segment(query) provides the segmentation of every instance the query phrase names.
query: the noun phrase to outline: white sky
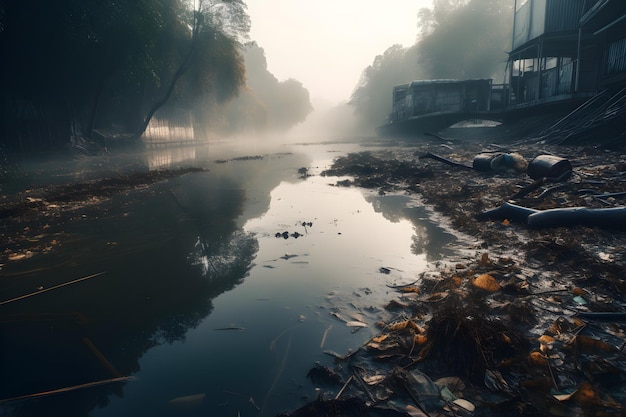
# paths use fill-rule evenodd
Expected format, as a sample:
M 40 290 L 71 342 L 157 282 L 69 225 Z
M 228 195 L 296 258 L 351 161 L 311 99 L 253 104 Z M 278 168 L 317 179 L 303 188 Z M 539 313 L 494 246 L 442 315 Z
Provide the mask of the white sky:
M 326 100 L 335 103 L 348 100 L 364 69 L 372 63 L 375 57 L 394 44 L 401 44 L 407 47 L 414 44 L 417 34 L 417 14 L 420 8 L 433 6 L 431 0 L 247 0 L 248 12 L 252 22 L 250 37 L 265 50 L 269 71 L 281 81 L 291 78 L 298 80 L 307 88 L 313 101 Z

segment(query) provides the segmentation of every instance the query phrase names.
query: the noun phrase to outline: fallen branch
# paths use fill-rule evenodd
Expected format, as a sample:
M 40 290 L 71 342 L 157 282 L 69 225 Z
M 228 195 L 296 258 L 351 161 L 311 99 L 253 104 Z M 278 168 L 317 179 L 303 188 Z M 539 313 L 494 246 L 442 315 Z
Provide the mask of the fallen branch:
M 94 274 L 64 283 L 48 288 L 24 295 L 0 302 L 0 306 L 31 297 L 51 291 L 62 287 L 70 285 L 90 279 L 101 275 L 106 272 L 102 272 Z
M 67 392 L 88 388 L 120 382 L 125 382 L 136 378 L 132 376 L 127 377 L 119 377 L 103 380 L 82 384 L 61 388 L 37 393 L 31 394 L 0 400 L 0 404 L 11 402 L 31 399 L 43 397 Z
M 337 394 L 334 399 L 336 400 L 340 397 L 354 377 L 352 374 L 344 384 L 340 390 Z
M 421 156 L 419 156 L 419 159 L 423 159 L 428 158 L 436 160 L 445 164 L 464 169 L 473 170 L 473 167 L 465 164 L 453 161 L 430 152 L 427 152 L 427 153 Z

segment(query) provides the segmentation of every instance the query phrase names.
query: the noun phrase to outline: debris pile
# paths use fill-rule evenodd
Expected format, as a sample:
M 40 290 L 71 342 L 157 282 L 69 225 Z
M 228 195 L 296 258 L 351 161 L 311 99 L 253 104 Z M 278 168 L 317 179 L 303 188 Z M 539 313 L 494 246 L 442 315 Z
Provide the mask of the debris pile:
M 391 323 L 380 323 L 380 332 L 355 352 L 337 356 L 335 365 L 321 371 L 318 364 L 314 381 L 320 388 L 319 399 L 285 416 L 339 415 L 486 416 L 512 415 L 587 416 L 626 415 L 626 281 L 624 275 L 626 234 L 619 230 L 626 222 L 603 213 L 623 211 L 621 198 L 626 195 L 626 155 L 589 147 L 565 148 L 520 144 L 514 149 L 479 142 L 449 143 L 442 147 L 447 156 L 434 155 L 425 143 L 378 153 L 364 152 L 339 158 L 323 175 L 346 176 L 336 185 L 378 189 L 380 193 L 396 192 L 415 193 L 454 229 L 473 238 L 473 257 L 447 261 L 409 287 L 396 288 L 400 293 L 385 307 L 398 317 Z M 578 211 L 582 208 L 610 221 L 559 221 L 554 217 L 538 227 L 527 219 L 554 210 Z M 495 168 L 479 170 L 463 162 L 483 154 L 501 156 Z M 523 173 L 514 167 L 524 166 L 516 155 L 507 168 L 502 156 L 515 154 L 530 162 Z M 540 165 L 531 177 L 532 160 L 538 156 Z
M 345 355 L 336 355 L 332 368 L 316 364 L 307 375 L 321 389 L 319 398 L 301 409 L 284 415 L 294 417 L 319 415 L 338 416 L 436 416 L 560 415 L 624 415 L 626 399 L 626 356 L 623 349 L 626 336 L 622 327 L 609 321 L 617 316 L 606 315 L 598 316 L 588 313 L 588 304 L 600 303 L 607 307 L 611 302 L 604 296 L 579 287 L 553 286 L 545 290 L 547 276 L 524 267 L 517 261 L 508 257 L 493 259 L 486 252 L 468 263 L 451 264 L 423 276 L 418 286 L 397 287 L 397 303 L 392 303 L 398 318 L 389 323 L 379 323 L 380 332 L 356 351 Z M 397 305 L 404 305 L 403 310 L 397 310 Z

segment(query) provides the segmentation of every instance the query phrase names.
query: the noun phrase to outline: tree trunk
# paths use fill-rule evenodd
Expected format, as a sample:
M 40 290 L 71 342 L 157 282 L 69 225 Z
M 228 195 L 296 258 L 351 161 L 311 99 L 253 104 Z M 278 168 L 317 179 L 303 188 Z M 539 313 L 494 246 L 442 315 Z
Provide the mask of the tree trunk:
M 201 12 L 202 2 L 201 0 L 198 5 L 198 10 L 194 12 L 194 23 L 192 31 L 191 44 L 188 52 L 181 64 L 174 74 L 166 93 L 162 99 L 158 101 L 153 105 L 144 119 L 139 131 L 134 136 L 135 140 L 137 140 L 143 135 L 155 113 L 164 105 L 165 105 L 171 96 L 178 80 L 182 77 L 189 67 L 195 49 L 202 20 Z

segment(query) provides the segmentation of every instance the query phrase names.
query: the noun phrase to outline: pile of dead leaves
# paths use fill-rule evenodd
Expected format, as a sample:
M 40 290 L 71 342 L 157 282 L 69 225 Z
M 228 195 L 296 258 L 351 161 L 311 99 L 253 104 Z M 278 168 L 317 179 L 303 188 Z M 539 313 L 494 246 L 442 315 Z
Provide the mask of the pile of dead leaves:
M 626 335 L 623 326 L 610 321 L 610 315 L 596 316 L 587 307 L 602 297 L 578 287 L 570 288 L 546 285 L 537 274 L 522 267 L 510 257 L 491 258 L 483 252 L 474 261 L 450 265 L 424 276 L 417 284 L 397 288 L 398 296 L 387 305 L 399 314 L 394 322 L 379 323 L 380 332 L 356 352 L 335 358 L 334 368 L 317 365 L 308 375 L 322 389 L 320 398 L 286 417 L 321 415 L 334 416 L 372 415 L 453 416 L 545 415 L 550 416 L 605 416 L 626 414 L 626 353 L 623 348 Z

